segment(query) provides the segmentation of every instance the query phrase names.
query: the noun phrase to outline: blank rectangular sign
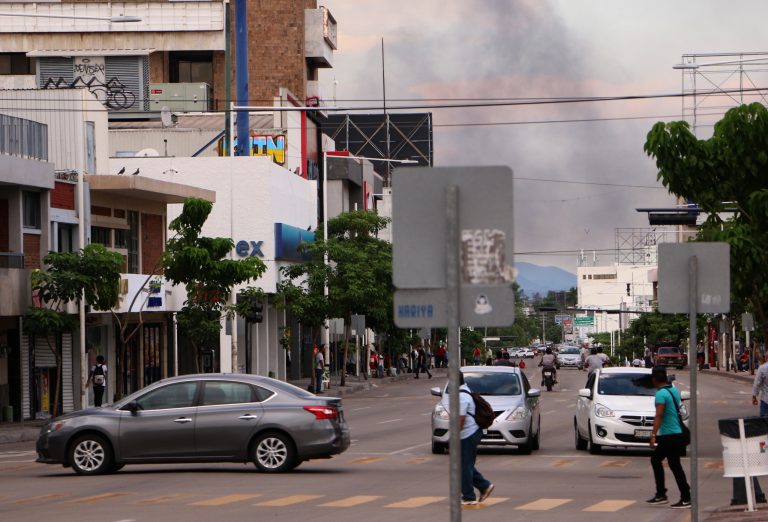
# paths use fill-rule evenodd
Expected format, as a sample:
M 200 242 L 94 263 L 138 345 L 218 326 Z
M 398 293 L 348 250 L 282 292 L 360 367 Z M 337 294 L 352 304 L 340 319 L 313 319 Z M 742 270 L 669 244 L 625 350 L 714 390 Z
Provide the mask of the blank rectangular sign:
M 689 259 L 696 255 L 698 268 L 696 313 L 728 313 L 730 308 L 730 246 L 726 243 L 718 243 L 692 242 L 690 243 L 663 243 L 659 245 L 658 286 L 658 295 L 659 311 L 663 313 L 689 313 Z

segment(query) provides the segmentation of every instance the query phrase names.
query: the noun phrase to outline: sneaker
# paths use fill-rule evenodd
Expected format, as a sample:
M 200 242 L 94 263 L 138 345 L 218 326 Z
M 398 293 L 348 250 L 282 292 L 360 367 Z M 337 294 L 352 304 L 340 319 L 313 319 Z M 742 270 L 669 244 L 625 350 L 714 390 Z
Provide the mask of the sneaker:
M 665 504 L 669 501 L 666 495 L 656 495 L 652 498 L 647 500 L 646 503 L 651 504 Z
M 476 500 L 466 500 L 462 499 L 461 501 L 461 505 L 464 506 L 471 506 L 479 504 L 480 503 Z
M 691 504 L 690 500 L 682 500 L 682 499 L 676 503 L 670 505 L 670 508 L 677 509 L 686 509 L 691 508 Z
M 481 503 L 487 499 L 491 494 L 493 491 L 495 486 L 491 483 L 484 491 L 482 491 L 478 500 Z

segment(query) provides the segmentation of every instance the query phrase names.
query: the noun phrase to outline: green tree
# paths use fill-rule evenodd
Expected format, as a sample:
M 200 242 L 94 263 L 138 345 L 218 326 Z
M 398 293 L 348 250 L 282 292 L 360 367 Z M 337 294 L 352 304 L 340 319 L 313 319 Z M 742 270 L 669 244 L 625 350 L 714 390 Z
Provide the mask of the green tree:
M 369 211 L 355 211 L 342 214 L 328 221 L 328 240 L 324 241 L 322 228 L 318 229 L 316 241 L 304 246 L 310 257 L 310 261 L 284 268 L 285 281 L 281 286 L 281 292 L 286 298 L 286 305 L 305 327 L 318 328 L 325 318 L 338 317 L 345 319 L 345 336 L 342 360 L 342 369 L 348 357 L 351 316 L 357 314 L 366 315 L 366 326 L 380 333 L 390 333 L 394 331 L 392 320 L 392 302 L 394 289 L 392 283 L 392 255 L 391 244 L 378 238 L 376 234 L 386 226 L 389 220 Z M 327 298 L 323 294 L 323 288 L 327 284 L 329 291 Z M 341 385 L 345 385 L 345 372 L 341 371 Z M 328 264 L 324 263 L 327 254 Z
M 686 122 L 656 123 L 648 134 L 644 150 L 657 161 L 658 178 L 671 193 L 687 201 L 696 202 L 709 216 L 699 231 L 699 241 L 726 241 L 731 247 L 731 268 L 732 312 L 737 313 L 746 309 L 755 312 L 758 327 L 766 335 L 768 328 L 768 318 L 765 304 L 768 300 L 768 177 L 766 173 L 768 166 L 768 110 L 759 102 L 730 109 L 715 126 L 713 136 L 705 140 L 697 139 Z M 729 206 L 737 210 L 724 218 L 719 214 Z
M 185 201 L 182 213 L 168 226 L 176 235 L 169 240 L 161 259 L 165 277 L 174 285 L 184 284 L 187 294 L 187 299 L 177 316 L 179 328 L 187 337 L 195 350 L 196 371 L 201 371 L 204 348 L 218 345 L 222 315 L 233 310 L 227 305 L 233 286 L 256 279 L 266 270 L 265 264 L 255 256 L 240 260 L 226 259 L 234 247 L 232 238 L 206 237 L 201 235 L 203 227 L 213 207 L 212 202 L 196 198 L 189 198 Z M 237 364 L 236 358 L 233 358 L 233 365 Z
M 76 317 L 63 310 L 68 302 L 78 302 L 84 297 L 86 302 L 96 309 L 109 310 L 117 303 L 122 256 L 118 253 L 107 251 L 103 245 L 92 244 L 77 252 L 56 253 L 52 252 L 45 256 L 44 262 L 48 269 L 34 271 L 31 278 L 33 291 L 44 305 L 43 307 L 30 307 L 23 319 L 25 332 L 34 339 L 43 337 L 57 362 L 57 375 L 52 416 L 58 416 L 62 374 L 61 334 L 76 330 L 78 326 Z

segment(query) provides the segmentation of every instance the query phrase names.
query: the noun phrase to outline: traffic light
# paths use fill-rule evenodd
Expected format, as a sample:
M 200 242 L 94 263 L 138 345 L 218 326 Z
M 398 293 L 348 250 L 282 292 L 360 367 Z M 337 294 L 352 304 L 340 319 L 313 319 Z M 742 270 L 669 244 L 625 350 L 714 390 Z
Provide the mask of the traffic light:
M 631 295 L 631 285 L 632 284 L 628 283 L 626 285 L 626 295 L 629 296 Z

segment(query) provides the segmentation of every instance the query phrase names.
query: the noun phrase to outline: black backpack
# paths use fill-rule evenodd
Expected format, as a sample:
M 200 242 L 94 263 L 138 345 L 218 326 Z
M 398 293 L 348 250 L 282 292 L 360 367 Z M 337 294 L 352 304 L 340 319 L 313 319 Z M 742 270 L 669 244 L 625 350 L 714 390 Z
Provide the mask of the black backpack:
M 105 374 L 103 366 L 104 365 L 98 364 L 94 368 L 93 375 L 93 379 L 94 385 L 99 386 L 105 386 Z
M 488 429 L 493 423 L 496 416 L 491 406 L 479 393 L 471 392 L 464 390 L 460 390 L 461 393 L 467 393 L 472 397 L 475 407 L 475 414 L 471 415 L 477 424 L 482 429 Z

